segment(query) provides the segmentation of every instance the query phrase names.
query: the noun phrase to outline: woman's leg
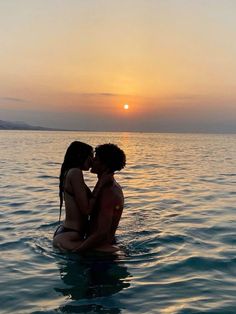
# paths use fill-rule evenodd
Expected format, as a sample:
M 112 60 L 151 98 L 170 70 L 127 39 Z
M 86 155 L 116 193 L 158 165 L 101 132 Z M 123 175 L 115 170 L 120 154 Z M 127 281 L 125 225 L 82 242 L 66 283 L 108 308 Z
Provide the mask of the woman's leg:
M 79 234 L 76 232 L 70 231 L 72 232 L 66 232 L 56 235 L 53 239 L 53 246 L 58 248 L 61 250 L 67 250 L 71 251 L 75 249 L 75 247 L 77 247 L 82 240 Z

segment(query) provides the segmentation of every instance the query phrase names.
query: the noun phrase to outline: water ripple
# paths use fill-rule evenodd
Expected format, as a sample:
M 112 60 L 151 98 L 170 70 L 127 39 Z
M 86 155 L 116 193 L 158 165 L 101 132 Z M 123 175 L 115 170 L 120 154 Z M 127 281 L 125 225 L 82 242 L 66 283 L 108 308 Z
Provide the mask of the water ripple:
M 0 166 L 2 194 L 0 198 L 1 211 L 0 216 L 0 254 L 1 282 L 4 288 L 0 290 L 1 313 L 25 314 L 32 313 L 141 313 L 180 314 L 203 313 L 236 314 L 235 290 L 236 284 L 236 257 L 235 177 L 236 137 L 227 135 L 166 134 L 59 132 L 0 132 L 1 157 Z M 115 142 L 125 150 L 127 155 L 127 168 L 116 176 L 124 189 L 126 205 L 117 235 L 117 240 L 121 250 L 118 256 L 65 254 L 53 248 L 52 241 L 53 233 L 58 223 L 58 176 L 63 155 L 68 144 L 75 139 L 90 143 L 94 146 L 106 142 Z M 97 179 L 91 173 L 85 173 L 85 179 L 92 188 Z

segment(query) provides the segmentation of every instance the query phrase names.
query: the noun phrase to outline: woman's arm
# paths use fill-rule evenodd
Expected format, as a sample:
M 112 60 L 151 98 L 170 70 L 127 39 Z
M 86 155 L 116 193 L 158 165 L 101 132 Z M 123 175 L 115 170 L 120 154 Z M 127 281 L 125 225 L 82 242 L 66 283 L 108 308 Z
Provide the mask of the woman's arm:
M 75 201 L 82 214 L 87 215 L 91 213 L 93 209 L 97 199 L 98 195 L 105 184 L 111 180 L 111 175 L 105 174 L 99 179 L 92 193 L 92 197 L 90 199 L 88 196 L 87 189 L 86 185 L 84 181 L 83 174 L 81 170 L 77 168 L 75 168 L 68 173 L 68 178 L 74 194 Z

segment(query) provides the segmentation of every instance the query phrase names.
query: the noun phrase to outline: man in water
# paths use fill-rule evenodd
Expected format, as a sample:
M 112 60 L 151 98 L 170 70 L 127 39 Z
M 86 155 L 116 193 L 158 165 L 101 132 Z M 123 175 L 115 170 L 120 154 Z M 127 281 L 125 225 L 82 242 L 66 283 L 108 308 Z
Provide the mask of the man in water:
M 115 243 L 115 235 L 122 213 L 124 205 L 124 198 L 122 190 L 120 186 L 116 181 L 114 177 L 115 171 L 119 171 L 124 168 L 126 161 L 126 157 L 124 153 L 117 145 L 111 144 L 103 144 L 95 148 L 95 156 L 92 163 L 91 172 L 97 174 L 99 179 L 104 174 L 109 174 L 109 178 L 107 182 L 96 196 L 96 202 L 90 217 L 87 237 L 83 242 L 76 245 L 75 251 L 82 252 L 93 249 L 99 251 L 112 253 L 118 250 L 118 247 L 114 245 Z

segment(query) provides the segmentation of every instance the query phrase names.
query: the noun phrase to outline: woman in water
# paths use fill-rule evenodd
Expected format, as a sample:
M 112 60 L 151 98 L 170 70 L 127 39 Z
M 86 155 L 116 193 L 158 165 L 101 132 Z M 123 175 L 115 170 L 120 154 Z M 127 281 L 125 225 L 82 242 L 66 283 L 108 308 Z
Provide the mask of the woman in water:
M 92 193 L 84 182 L 83 174 L 83 170 L 87 171 L 91 167 L 93 156 L 93 148 L 89 145 L 85 143 L 77 141 L 73 141 L 67 149 L 61 168 L 59 189 L 60 203 L 60 212 L 59 223 L 61 218 L 61 212 L 64 198 L 65 206 L 65 218 L 62 224 L 55 230 L 53 241 L 53 245 L 63 250 L 73 250 L 78 241 L 82 241 L 85 238 L 88 221 L 88 216 L 91 212 L 96 200 L 97 195 L 105 181 L 101 178 L 97 183 Z

